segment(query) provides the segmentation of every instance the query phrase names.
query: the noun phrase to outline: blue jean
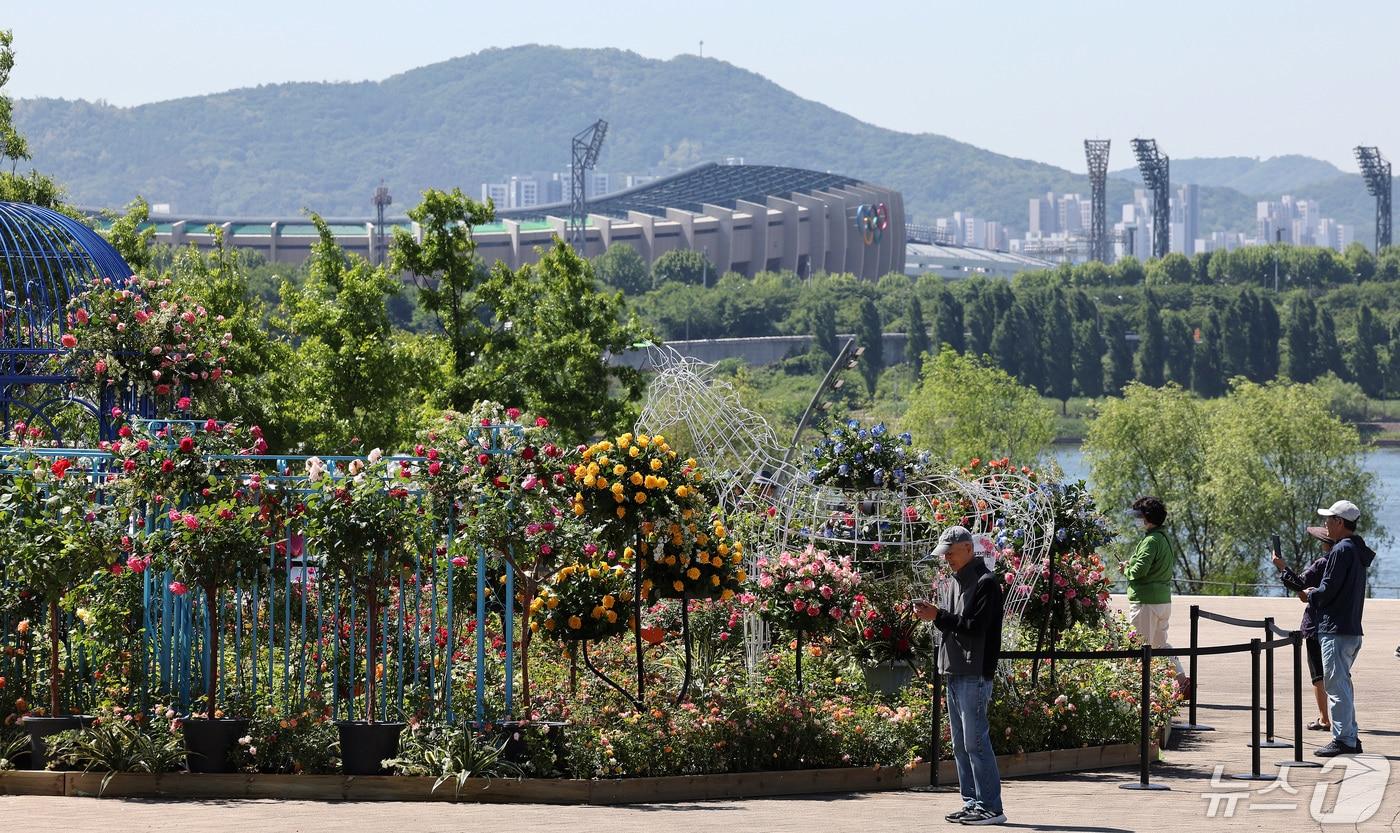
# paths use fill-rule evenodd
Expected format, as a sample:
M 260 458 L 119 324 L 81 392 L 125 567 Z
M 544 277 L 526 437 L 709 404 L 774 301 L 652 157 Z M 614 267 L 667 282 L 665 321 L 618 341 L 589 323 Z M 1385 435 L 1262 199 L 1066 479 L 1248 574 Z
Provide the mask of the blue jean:
M 1322 656 L 1324 687 L 1328 697 L 1328 709 L 1334 741 L 1353 747 L 1358 744 L 1358 730 L 1355 711 L 1354 692 L 1351 676 L 1351 668 L 1362 644 L 1362 635 L 1353 635 L 1318 633 Z
M 950 675 L 947 679 L 947 701 L 953 751 L 964 806 L 968 808 L 978 804 L 991 812 L 1002 813 L 1001 782 L 991 742 L 988 718 L 988 706 L 992 695 L 993 681 L 978 675 Z

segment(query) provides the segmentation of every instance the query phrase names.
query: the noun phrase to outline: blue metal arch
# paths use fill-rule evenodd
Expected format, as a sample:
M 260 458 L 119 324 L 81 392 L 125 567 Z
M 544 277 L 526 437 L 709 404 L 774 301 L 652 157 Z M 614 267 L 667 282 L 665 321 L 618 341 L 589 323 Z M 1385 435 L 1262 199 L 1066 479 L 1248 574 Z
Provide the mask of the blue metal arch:
M 0 351 L 17 348 L 52 348 L 64 328 L 64 313 L 68 300 L 94 279 L 110 278 L 116 286 L 124 285 L 134 272 L 110 244 L 86 225 L 54 210 L 31 204 L 0 201 L 0 291 L 6 293 L 3 302 L 9 315 L 20 317 L 20 322 L 7 322 L 0 338 Z

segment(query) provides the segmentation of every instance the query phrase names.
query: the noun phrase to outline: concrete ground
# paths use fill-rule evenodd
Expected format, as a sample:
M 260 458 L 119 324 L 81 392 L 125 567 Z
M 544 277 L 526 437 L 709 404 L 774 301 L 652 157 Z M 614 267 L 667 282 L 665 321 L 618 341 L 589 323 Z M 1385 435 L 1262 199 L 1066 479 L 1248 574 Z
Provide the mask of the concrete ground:
M 1009 827 L 1029 830 L 1116 833 L 1137 831 L 1393 829 L 1400 815 L 1400 789 L 1390 793 L 1400 774 L 1400 702 L 1395 685 L 1400 663 L 1393 652 L 1400 641 L 1400 600 L 1373 600 L 1366 605 L 1366 640 L 1354 670 L 1361 739 L 1367 755 L 1358 760 L 1336 759 L 1331 769 L 1291 769 L 1285 779 L 1255 782 L 1227 778 L 1250 770 L 1249 654 L 1203 657 L 1198 677 L 1202 707 L 1197 718 L 1215 731 L 1184 734 L 1151 773 L 1152 781 L 1170 787 L 1169 791 L 1145 792 L 1122 790 L 1118 785 L 1137 781 L 1136 770 L 1117 770 L 1008 781 L 1003 785 Z M 318 803 L 299 801 L 213 801 L 185 802 L 36 797 L 0 797 L 0 831 L 95 833 L 123 831 L 198 831 L 202 833 L 337 830 L 488 831 L 583 830 L 623 833 L 666 830 L 705 831 L 879 832 L 952 829 L 941 817 L 959 804 L 954 791 L 948 790 L 614 807 L 564 807 L 533 805 L 450 805 L 407 803 Z M 1282 628 L 1295 627 L 1301 606 L 1295 599 L 1177 597 L 1170 632 L 1174 645 L 1187 645 L 1188 606 L 1194 602 L 1206 609 L 1243 619 L 1274 615 Z M 1291 652 L 1287 649 L 1276 656 L 1277 735 L 1291 742 L 1293 726 Z M 1203 620 L 1201 645 L 1245 642 L 1256 633 Z M 1292 758 L 1292 749 L 1263 749 L 1261 770 L 1274 776 L 1276 762 Z M 1305 759 L 1315 761 L 1310 752 L 1330 739 L 1324 732 L 1305 732 Z M 1310 720 L 1315 711 L 1310 691 L 1304 690 L 1304 716 Z M 1218 766 L 1227 776 L 1212 783 Z

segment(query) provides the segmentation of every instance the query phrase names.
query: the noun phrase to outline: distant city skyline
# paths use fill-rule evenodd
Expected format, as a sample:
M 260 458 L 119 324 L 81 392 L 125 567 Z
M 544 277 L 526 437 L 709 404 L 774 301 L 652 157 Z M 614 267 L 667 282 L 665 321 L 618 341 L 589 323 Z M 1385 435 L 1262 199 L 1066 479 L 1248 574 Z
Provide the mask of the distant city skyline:
M 1128 165 L 1127 140 L 1139 135 L 1157 138 L 1173 158 L 1304 154 L 1354 172 L 1353 146 L 1373 143 L 1391 158 L 1400 158 L 1400 111 L 1380 105 L 1400 77 L 1400 55 L 1368 44 L 1367 33 L 1400 29 L 1400 5 L 1341 0 L 1321 9 L 1302 0 L 1244 0 L 1227 4 L 1182 0 L 1166 15 L 1157 6 L 1088 0 L 1066 4 L 1007 2 L 993 6 L 943 2 L 864 9 L 829 0 L 758 4 L 713 0 L 698 14 L 601 15 L 588 6 L 542 0 L 523 8 L 409 0 L 394 6 L 351 0 L 330 7 L 248 0 L 234 10 L 186 5 L 147 15 L 100 0 L 70 0 L 60 15 L 40 3 L 10 8 L 0 26 L 14 29 L 18 62 L 5 92 L 15 97 L 82 98 L 126 106 L 261 84 L 297 81 L 378 80 L 418 67 L 489 48 L 533 42 L 575 47 L 616 47 L 659 59 L 699 52 L 757 73 L 796 93 L 878 126 L 909 132 L 935 133 L 1003 154 L 1084 172 L 1082 138 L 1113 138 L 1115 169 Z

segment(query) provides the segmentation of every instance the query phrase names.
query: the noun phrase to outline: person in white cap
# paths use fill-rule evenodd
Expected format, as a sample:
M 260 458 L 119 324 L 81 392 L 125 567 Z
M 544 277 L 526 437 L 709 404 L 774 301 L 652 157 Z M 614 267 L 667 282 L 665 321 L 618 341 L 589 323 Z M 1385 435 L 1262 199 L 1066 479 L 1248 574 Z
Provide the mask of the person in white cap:
M 1314 617 L 1322 653 L 1324 687 L 1327 693 L 1332 742 L 1314 752 L 1314 756 L 1325 757 L 1362 752 L 1356 720 L 1351 668 L 1362 644 L 1362 616 L 1366 592 L 1367 569 L 1376 556 L 1356 531 L 1361 512 L 1352 501 L 1340 500 L 1328 508 L 1316 510 L 1326 520 L 1327 536 L 1337 542 L 1330 550 L 1319 586 L 1303 590 Z

